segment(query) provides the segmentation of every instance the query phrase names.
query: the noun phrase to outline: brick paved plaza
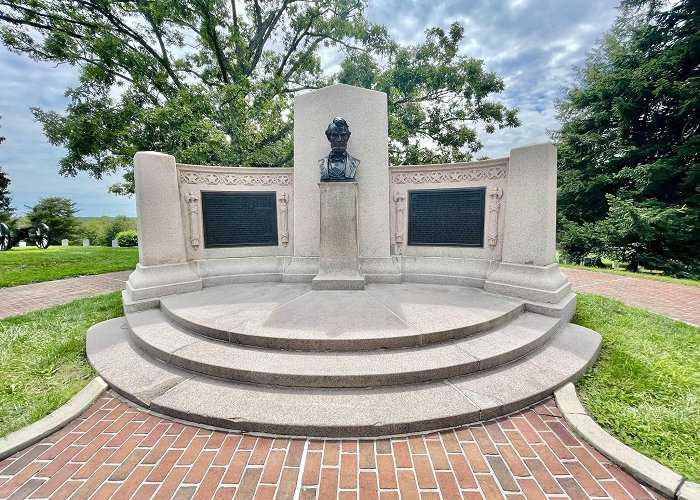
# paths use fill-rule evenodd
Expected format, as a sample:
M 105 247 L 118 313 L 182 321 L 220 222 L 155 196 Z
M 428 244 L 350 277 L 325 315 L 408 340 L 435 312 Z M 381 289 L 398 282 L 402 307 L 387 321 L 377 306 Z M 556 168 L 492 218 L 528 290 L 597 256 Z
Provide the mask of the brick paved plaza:
M 42 442 L 0 463 L 0 498 L 88 498 L 143 499 L 147 498 L 326 499 L 399 499 L 458 499 L 511 499 L 600 498 L 631 499 L 658 498 L 569 432 L 552 400 L 507 417 L 475 425 L 422 435 L 375 440 L 335 440 L 275 438 L 199 429 L 159 418 L 132 407 L 108 394 L 96 402 L 80 419 Z

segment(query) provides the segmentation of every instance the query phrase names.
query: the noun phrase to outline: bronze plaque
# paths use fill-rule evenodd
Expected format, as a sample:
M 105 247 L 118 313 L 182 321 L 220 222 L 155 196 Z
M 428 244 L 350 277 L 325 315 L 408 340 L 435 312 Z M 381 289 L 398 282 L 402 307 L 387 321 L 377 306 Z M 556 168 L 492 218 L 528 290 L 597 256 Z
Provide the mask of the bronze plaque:
M 483 247 L 484 235 L 485 205 L 485 187 L 462 189 L 444 189 L 409 191 L 408 208 L 408 245 L 454 246 Z
M 276 192 L 202 192 L 202 208 L 204 232 L 204 248 L 247 246 L 269 246 L 278 244 L 276 198 Z

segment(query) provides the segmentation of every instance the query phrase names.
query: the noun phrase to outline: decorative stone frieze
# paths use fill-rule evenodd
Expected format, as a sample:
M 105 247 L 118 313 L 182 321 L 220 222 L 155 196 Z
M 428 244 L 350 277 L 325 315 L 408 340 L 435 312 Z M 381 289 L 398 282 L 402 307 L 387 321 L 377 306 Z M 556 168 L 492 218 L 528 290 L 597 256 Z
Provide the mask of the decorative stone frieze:
M 207 173 L 191 171 L 180 169 L 180 182 L 184 184 L 226 185 L 265 186 L 288 186 L 292 184 L 292 174 L 254 174 L 248 173 L 244 174 L 230 173 Z
M 443 183 L 501 179 L 506 177 L 506 168 L 503 166 L 495 166 L 493 167 L 466 167 L 461 169 L 447 170 L 439 170 L 411 172 L 399 172 L 391 175 L 391 184 L 410 184 Z

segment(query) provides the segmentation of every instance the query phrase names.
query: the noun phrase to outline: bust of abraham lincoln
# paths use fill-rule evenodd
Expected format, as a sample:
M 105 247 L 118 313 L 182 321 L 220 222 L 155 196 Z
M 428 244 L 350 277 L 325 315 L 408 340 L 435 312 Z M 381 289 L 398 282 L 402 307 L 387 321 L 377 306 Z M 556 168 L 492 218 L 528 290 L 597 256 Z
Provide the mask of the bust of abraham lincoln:
M 333 119 L 332 123 L 328 126 L 325 132 L 327 138 L 331 145 L 331 152 L 325 157 L 319 160 L 319 165 L 322 182 L 350 182 L 354 181 L 356 171 L 361 161 L 347 154 L 347 146 L 348 140 L 351 134 L 347 122 L 341 116 Z

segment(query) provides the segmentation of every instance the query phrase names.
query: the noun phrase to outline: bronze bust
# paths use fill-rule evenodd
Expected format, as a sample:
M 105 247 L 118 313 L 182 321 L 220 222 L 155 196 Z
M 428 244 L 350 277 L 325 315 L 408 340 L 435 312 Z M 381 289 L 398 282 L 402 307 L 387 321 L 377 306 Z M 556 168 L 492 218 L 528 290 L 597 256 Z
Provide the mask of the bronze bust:
M 341 116 L 333 119 L 332 123 L 326 129 L 325 134 L 331 145 L 331 151 L 328 156 L 318 161 L 319 165 L 322 182 L 350 182 L 354 181 L 356 171 L 361 161 L 347 154 L 347 143 L 351 134 L 347 122 Z

